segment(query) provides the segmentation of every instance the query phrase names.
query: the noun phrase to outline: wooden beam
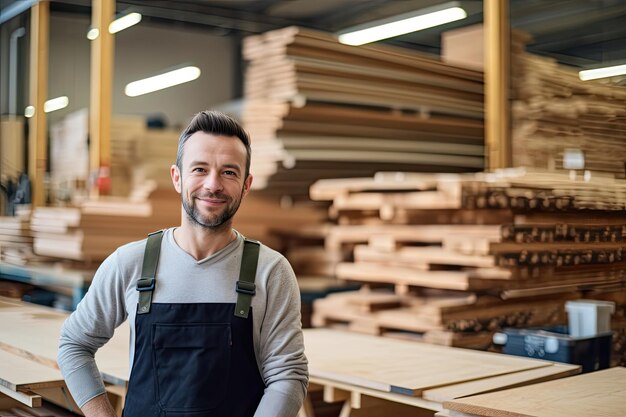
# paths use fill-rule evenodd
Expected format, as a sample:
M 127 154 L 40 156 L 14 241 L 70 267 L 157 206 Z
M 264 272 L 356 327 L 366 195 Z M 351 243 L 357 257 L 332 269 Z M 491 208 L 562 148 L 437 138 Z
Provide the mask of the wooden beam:
M 510 109 L 509 95 L 510 87 L 510 29 L 508 11 L 508 0 L 490 0 L 484 2 L 485 42 L 485 129 L 487 168 L 491 170 L 498 168 L 503 168 L 511 166 L 512 157 L 511 152 Z
M 30 77 L 29 86 L 30 102 L 35 108 L 34 114 L 29 121 L 29 176 L 32 183 L 32 206 L 36 207 L 45 205 L 44 177 L 47 163 L 47 131 L 46 116 L 44 112 L 44 104 L 47 98 L 48 90 L 48 48 L 49 26 L 49 1 L 40 1 L 31 8 L 30 49 Z
M 97 173 L 100 167 L 110 167 L 110 133 L 112 102 L 112 83 L 113 77 L 114 43 L 113 35 L 109 33 L 108 28 L 115 12 L 115 0 L 93 0 L 92 5 L 92 28 L 99 28 L 99 36 L 92 41 L 91 52 L 91 72 L 90 105 L 90 170 L 92 174 Z

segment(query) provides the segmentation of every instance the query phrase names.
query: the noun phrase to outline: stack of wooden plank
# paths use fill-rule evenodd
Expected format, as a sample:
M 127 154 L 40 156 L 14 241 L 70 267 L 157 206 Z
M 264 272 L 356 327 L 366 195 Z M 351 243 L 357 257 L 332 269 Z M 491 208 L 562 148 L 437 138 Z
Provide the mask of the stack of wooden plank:
M 114 197 L 85 201 L 77 207 L 43 207 L 34 209 L 31 221 L 31 228 L 34 238 L 34 248 L 36 254 L 91 263 L 102 261 L 119 246 L 131 241 L 145 238 L 149 232 L 180 224 L 180 198 L 174 191 L 156 190 L 146 199 L 136 200 L 128 198 Z
M 566 174 L 521 170 L 504 170 L 493 173 L 447 175 L 381 174 L 369 179 L 343 179 L 318 181 L 311 189 L 311 198 L 334 201 L 329 212 L 340 224 L 330 229 L 325 242 L 327 251 L 338 253 L 345 261 L 338 264 L 335 271 L 338 278 L 367 283 L 365 290 L 352 294 L 336 294 L 315 303 L 313 321 L 315 325 L 343 323 L 356 330 L 377 334 L 394 331 L 419 333 L 424 340 L 457 346 L 488 347 L 494 330 L 507 326 L 528 327 L 566 322 L 564 302 L 581 297 L 613 300 L 618 306 L 613 324 L 623 337 L 626 306 L 626 259 L 625 182 L 600 176 L 572 179 Z M 381 293 L 373 289 L 382 286 L 391 286 L 394 290 Z
M 179 134 L 179 130 L 167 129 L 148 129 L 144 118 L 136 116 L 116 116 L 111 120 L 110 161 L 111 195 L 119 197 L 127 197 L 137 188 L 149 181 L 155 181 L 160 188 L 171 188 L 170 167 L 175 161 Z M 89 190 L 85 190 L 89 175 L 88 168 L 87 136 L 88 114 L 87 110 L 80 110 L 69 115 L 52 126 L 51 151 L 52 188 L 56 191 L 55 197 L 68 202 L 74 195 L 87 194 Z
M 26 254 L 32 252 L 32 245 L 33 239 L 30 230 L 28 217 L 10 216 L 12 217 L 0 217 L 0 260 L 6 261 L 5 257 L 19 259 L 19 253 Z
M 117 196 L 128 196 L 137 188 L 148 182 L 156 182 L 158 188 L 171 189 L 170 166 L 175 163 L 178 143 L 179 131 L 171 129 L 147 129 L 145 118 L 129 116 L 117 116 L 112 120 L 111 145 L 111 165 L 112 195 Z
M 0 217 L 0 261 L 3 262 L 16 265 L 35 264 L 46 262 L 51 258 L 36 255 L 33 250 L 33 234 L 30 228 L 30 210 L 26 210 L 15 216 L 7 217 Z
M 315 179 L 370 175 L 379 170 L 432 171 L 473 171 L 483 168 L 483 80 L 481 72 L 456 67 L 442 63 L 438 58 L 387 46 L 365 46 L 357 48 L 341 44 L 331 35 L 293 27 L 289 27 L 245 39 L 244 56 L 250 63 L 246 74 L 244 124 L 251 133 L 254 152 L 252 172 L 256 175 L 255 186 L 274 193 L 296 196 L 306 195 L 309 186 Z
M 303 232 L 321 223 L 326 217 L 326 205 L 320 205 L 283 200 L 263 194 L 253 189 L 243 200 L 238 211 L 235 215 L 233 221 L 233 227 L 247 237 L 261 241 L 265 244 L 283 253 L 287 253 L 290 246 L 286 236 Z
M 116 115 L 111 122 L 111 135 L 110 139 L 111 165 L 110 169 L 111 183 L 111 194 L 114 196 L 128 196 L 131 192 L 136 181 L 134 180 L 135 170 L 138 166 L 140 161 L 140 157 L 138 145 L 145 133 L 146 129 L 146 124 L 144 118 L 137 116 L 122 116 Z M 168 170 L 166 165 L 163 170 Z
M 576 70 L 558 64 L 552 59 L 525 53 L 523 45 L 524 39 L 518 36 L 518 41 L 513 50 L 511 59 L 512 76 L 511 81 L 512 89 L 513 165 L 546 168 L 564 168 L 564 156 L 568 149 L 582 151 L 584 158 L 584 167 L 589 170 L 619 174 L 623 177 L 626 152 L 626 90 L 604 81 L 581 81 Z

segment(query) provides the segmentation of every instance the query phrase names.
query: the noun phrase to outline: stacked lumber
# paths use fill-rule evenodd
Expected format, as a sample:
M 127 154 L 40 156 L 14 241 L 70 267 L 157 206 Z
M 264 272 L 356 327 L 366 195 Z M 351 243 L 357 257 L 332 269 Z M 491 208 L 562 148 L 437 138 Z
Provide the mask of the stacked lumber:
M 0 217 L 0 259 L 3 259 L 5 251 L 14 249 L 16 251 L 22 250 L 26 251 L 32 247 L 32 236 L 29 227 L 29 222 L 28 217 L 10 216 Z
M 117 116 L 112 120 L 111 147 L 111 168 L 112 196 L 129 196 L 136 188 L 148 183 L 156 183 L 158 188 L 171 189 L 170 166 L 175 163 L 179 135 L 179 131 L 171 129 L 147 129 L 144 118 L 127 116 Z
M 243 116 L 244 125 L 252 133 L 254 186 L 280 195 L 305 196 L 309 186 L 315 179 L 362 176 L 383 170 L 424 171 L 473 171 L 483 168 L 483 82 L 482 73 L 445 64 L 435 57 L 388 46 L 363 46 L 357 48 L 341 44 L 332 35 L 294 27 L 289 27 L 244 39 L 244 54 L 249 64 L 246 74 L 245 91 L 246 104 Z
M 243 200 L 233 219 L 233 227 L 247 237 L 258 240 L 271 247 L 285 254 L 291 246 L 286 236 L 299 233 L 303 233 L 314 228 L 326 218 L 326 205 L 307 204 L 300 202 L 289 201 L 262 194 L 256 190 L 252 190 Z
M 559 65 L 554 59 L 528 54 L 524 50 L 521 37 L 512 54 L 512 76 L 511 80 L 512 90 L 513 164 L 517 166 L 564 169 L 564 155 L 568 149 L 582 151 L 584 158 L 584 168 L 595 171 L 624 175 L 624 164 L 626 153 L 626 89 L 601 81 L 580 81 L 577 70 Z
M 30 229 L 30 210 L 22 212 L 15 216 L 7 217 L 0 217 L 0 261 L 3 262 L 16 265 L 36 264 L 48 261 L 50 258 L 36 255 L 33 250 L 33 235 Z
M 138 145 L 146 130 L 144 118 L 136 116 L 122 116 L 116 115 L 111 121 L 110 147 L 111 157 L 110 159 L 111 195 L 116 196 L 127 196 L 131 193 L 134 183 L 135 170 L 138 166 L 140 154 L 139 155 Z
M 149 232 L 180 224 L 180 198 L 174 191 L 156 190 L 146 199 L 139 199 L 112 197 L 84 201 L 78 207 L 42 207 L 34 209 L 31 220 L 31 228 L 34 238 L 34 251 L 39 255 L 67 259 L 89 263 L 102 261 L 118 247 L 131 241 L 145 238 Z
M 138 187 L 142 187 L 145 183 L 155 181 L 160 188 L 171 188 L 170 166 L 175 162 L 179 135 L 179 131 L 171 129 L 147 129 L 144 117 L 118 115 L 111 120 L 110 155 L 110 163 L 111 195 L 119 197 L 127 197 Z M 88 165 L 87 136 L 88 112 L 83 109 L 68 115 L 51 127 L 51 161 L 52 185 L 56 192 L 56 197 L 64 202 L 71 201 L 73 197 L 89 193 L 85 189 L 90 175 Z
M 336 264 L 336 278 L 368 284 L 359 292 L 332 295 L 314 304 L 313 325 L 343 324 L 352 329 L 371 334 L 408 333 L 429 342 L 468 347 L 489 347 L 493 331 L 506 327 L 542 326 L 567 322 L 564 303 L 577 298 L 593 298 L 615 301 L 618 307 L 612 324 L 624 336 L 626 309 L 626 260 L 623 255 L 626 248 L 626 182 L 602 176 L 573 179 L 564 174 L 518 169 L 476 174 L 438 175 L 408 173 L 396 174 L 382 173 L 371 178 L 322 180 L 311 186 L 311 199 L 333 201 L 328 213 L 340 223 L 329 229 L 325 243 L 326 250 L 339 255 L 344 261 Z M 622 344 L 618 360 L 625 360 Z
M 147 129 L 142 135 L 137 138 L 137 165 L 133 172 L 134 176 L 133 180 L 135 184 L 141 184 L 147 181 L 155 181 L 159 188 L 172 189 L 172 182 L 170 172 L 170 167 L 175 163 L 176 159 L 178 140 L 180 132 L 170 129 Z

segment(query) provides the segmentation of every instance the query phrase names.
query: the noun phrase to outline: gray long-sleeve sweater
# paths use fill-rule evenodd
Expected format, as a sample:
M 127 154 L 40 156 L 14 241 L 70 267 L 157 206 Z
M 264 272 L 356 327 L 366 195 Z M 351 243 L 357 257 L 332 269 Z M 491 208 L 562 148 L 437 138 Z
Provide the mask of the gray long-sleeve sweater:
M 295 276 L 287 260 L 275 251 L 261 244 L 256 279 L 256 294 L 251 301 L 254 329 L 253 339 L 257 363 L 266 388 L 255 417 L 285 417 L 296 416 L 306 394 L 308 371 L 301 329 L 300 304 L 299 292 Z M 132 369 L 135 341 L 135 316 L 138 297 L 136 283 L 140 276 L 146 239 L 122 246 L 104 261 L 98 270 L 85 297 L 64 324 L 61 332 L 58 362 L 72 396 L 80 407 L 91 399 L 105 392 L 104 385 L 94 360 L 95 352 L 111 338 L 116 327 L 128 318 L 131 331 L 130 363 Z M 179 247 L 173 237 L 173 229 L 167 229 L 164 234 L 156 277 L 156 288 L 153 294 L 153 303 L 236 303 L 235 283 L 238 279 L 244 240 L 239 233 L 234 241 L 218 252 L 202 260 L 198 261 Z

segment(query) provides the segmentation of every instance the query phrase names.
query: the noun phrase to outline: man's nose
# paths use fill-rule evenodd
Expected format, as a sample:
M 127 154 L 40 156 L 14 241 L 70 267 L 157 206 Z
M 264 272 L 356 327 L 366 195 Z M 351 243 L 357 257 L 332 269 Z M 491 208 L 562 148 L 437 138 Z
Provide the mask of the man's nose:
M 211 171 L 206 175 L 203 183 L 203 187 L 207 190 L 214 192 L 222 191 L 223 187 L 221 179 L 219 172 Z

